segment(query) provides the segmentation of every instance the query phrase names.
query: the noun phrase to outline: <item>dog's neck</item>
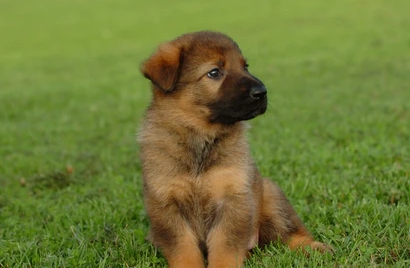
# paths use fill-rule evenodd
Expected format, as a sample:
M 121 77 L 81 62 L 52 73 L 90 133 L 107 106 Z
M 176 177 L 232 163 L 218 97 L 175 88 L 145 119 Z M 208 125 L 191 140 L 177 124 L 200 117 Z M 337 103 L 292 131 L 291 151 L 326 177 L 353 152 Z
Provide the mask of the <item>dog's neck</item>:
M 195 176 L 204 172 L 211 166 L 223 162 L 225 163 L 236 160 L 227 155 L 223 155 L 220 150 L 214 150 L 219 146 L 229 147 L 232 150 L 237 150 L 241 152 L 247 152 L 249 149 L 246 140 L 246 131 L 248 127 L 248 122 L 238 122 L 233 124 L 227 125 L 209 122 L 203 118 L 199 118 L 197 114 L 181 109 L 179 105 L 175 104 L 159 105 L 153 103 L 147 112 L 149 114 L 148 119 L 145 123 L 146 127 L 158 130 L 158 135 L 143 136 L 143 140 L 151 144 L 157 144 L 166 143 L 175 144 L 184 148 L 187 152 L 191 152 L 188 157 L 178 159 L 181 167 L 185 166 L 187 170 Z M 164 136 L 168 140 L 162 140 Z
M 223 162 L 230 161 L 231 156 L 222 154 L 218 147 L 221 146 L 225 148 L 228 147 L 241 147 L 241 144 L 247 144 L 242 141 L 245 139 L 243 132 L 243 123 L 239 123 L 235 125 L 229 126 L 230 130 L 226 131 L 227 127 L 224 128 L 226 132 L 220 133 L 216 136 L 212 135 L 205 136 L 197 135 L 196 130 L 190 129 L 186 137 L 186 150 L 191 152 L 191 157 L 184 159 L 189 166 L 193 176 L 197 176 L 206 171 L 211 167 L 217 164 L 222 164 Z

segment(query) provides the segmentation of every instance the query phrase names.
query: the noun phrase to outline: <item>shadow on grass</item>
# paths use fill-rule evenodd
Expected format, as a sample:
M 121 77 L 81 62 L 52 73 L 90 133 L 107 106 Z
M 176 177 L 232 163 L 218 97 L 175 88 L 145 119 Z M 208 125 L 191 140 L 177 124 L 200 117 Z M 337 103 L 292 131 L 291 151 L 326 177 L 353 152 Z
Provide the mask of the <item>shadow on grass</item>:
M 60 170 L 53 171 L 45 174 L 39 174 L 35 175 L 28 180 L 29 185 L 29 189 L 34 193 L 42 190 L 49 189 L 56 190 L 63 189 L 69 186 L 74 182 L 73 175 L 72 176 L 73 171 L 72 167 L 68 166 L 65 168 L 67 169 L 62 171 Z M 26 182 L 20 182 L 23 184 Z

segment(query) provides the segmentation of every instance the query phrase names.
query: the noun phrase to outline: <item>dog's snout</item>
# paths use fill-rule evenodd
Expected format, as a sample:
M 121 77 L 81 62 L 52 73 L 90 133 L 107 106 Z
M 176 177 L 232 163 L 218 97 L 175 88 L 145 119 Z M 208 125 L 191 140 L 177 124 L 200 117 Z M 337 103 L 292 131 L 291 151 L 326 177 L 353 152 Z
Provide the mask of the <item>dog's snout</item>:
M 250 89 L 250 93 L 249 91 L 250 96 L 254 99 L 260 99 L 265 97 L 267 93 L 267 91 L 265 87 L 261 85 L 257 85 L 259 86 L 252 86 Z

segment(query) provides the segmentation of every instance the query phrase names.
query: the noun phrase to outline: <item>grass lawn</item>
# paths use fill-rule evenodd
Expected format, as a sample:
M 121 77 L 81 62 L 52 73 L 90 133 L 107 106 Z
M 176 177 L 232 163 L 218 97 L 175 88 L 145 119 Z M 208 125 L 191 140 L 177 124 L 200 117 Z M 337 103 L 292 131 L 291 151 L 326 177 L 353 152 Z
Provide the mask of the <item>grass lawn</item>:
M 316 238 L 332 245 L 337 250 L 333 256 L 314 254 L 307 258 L 278 244 L 255 252 L 246 267 L 410 267 L 410 0 L 358 0 L 330 1 L 326 0 L 226 1 L 172 1 L 90 0 L 0 0 L 0 267 L 162 267 L 167 264 L 161 253 L 144 240 L 149 225 L 142 203 L 141 176 L 135 133 L 150 98 L 149 83 L 139 73 L 139 65 L 159 43 L 188 31 L 210 29 L 227 33 L 239 43 L 250 64 L 250 69 L 268 87 L 270 104 L 266 114 L 253 120 L 249 136 L 253 154 L 263 174 L 277 181 Z

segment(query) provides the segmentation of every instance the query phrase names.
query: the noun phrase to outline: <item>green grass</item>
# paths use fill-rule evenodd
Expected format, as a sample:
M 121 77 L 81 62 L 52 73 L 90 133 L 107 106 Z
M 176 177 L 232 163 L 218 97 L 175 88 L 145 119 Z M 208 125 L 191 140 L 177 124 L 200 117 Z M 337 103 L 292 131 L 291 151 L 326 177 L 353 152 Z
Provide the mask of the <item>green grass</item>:
M 148 56 L 158 43 L 188 31 L 204 29 L 219 30 L 232 36 L 240 45 L 251 66 L 250 70 L 265 82 L 269 91 L 270 106 L 266 114 L 252 121 L 249 138 L 255 158 L 262 172 L 279 183 L 315 237 L 334 246 L 336 252 L 333 256 L 314 254 L 307 258 L 280 245 L 274 245 L 255 254 L 247 263 L 247 267 L 316 267 L 409 267 L 410 261 L 410 2 L 406 0 L 282 1 L 187 1 L 171 5 L 169 1 L 47 0 L 0 0 L 0 267 L 163 267 L 166 262 L 160 253 L 144 240 L 149 224 L 142 204 L 141 173 L 135 134 L 150 97 L 149 84 L 138 72 L 139 63 Z

